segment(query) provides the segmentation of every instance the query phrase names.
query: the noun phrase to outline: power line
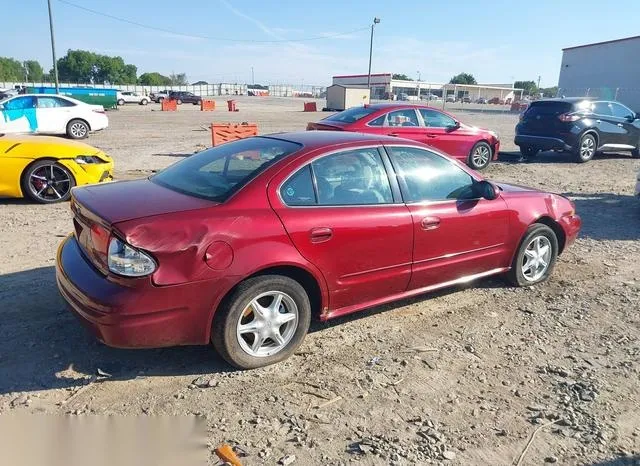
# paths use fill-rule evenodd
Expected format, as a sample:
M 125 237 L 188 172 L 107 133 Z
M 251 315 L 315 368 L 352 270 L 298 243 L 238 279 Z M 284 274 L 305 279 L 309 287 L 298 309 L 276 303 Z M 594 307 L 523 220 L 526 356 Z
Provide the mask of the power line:
M 98 11 L 64 0 L 58 0 L 59 2 L 89 13 L 132 25 L 142 28 L 190 38 L 194 38 L 215 41 L 255 43 L 278 43 L 311 41 L 334 38 L 362 31 L 368 29 L 368 26 L 341 33 L 329 34 L 313 37 L 294 39 L 268 40 L 235 39 L 229 38 L 216 37 L 191 34 L 181 32 L 162 28 L 119 17 L 106 13 Z

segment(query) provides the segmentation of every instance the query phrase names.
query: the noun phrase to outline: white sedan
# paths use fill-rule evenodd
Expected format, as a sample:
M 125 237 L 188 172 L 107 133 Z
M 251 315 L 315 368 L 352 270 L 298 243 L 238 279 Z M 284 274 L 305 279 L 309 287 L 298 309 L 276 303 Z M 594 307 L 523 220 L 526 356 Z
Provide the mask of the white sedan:
M 66 135 L 73 139 L 81 139 L 86 137 L 92 132 L 108 128 L 108 118 L 102 105 L 91 105 L 66 96 L 47 94 L 30 94 L 10 97 L 0 101 L 0 134 L 21 133 L 30 133 L 60 135 Z
M 146 105 L 150 102 L 150 97 L 136 92 L 130 91 L 119 91 L 117 94 L 117 101 L 118 105 L 124 105 L 127 103 L 135 103 L 141 105 Z

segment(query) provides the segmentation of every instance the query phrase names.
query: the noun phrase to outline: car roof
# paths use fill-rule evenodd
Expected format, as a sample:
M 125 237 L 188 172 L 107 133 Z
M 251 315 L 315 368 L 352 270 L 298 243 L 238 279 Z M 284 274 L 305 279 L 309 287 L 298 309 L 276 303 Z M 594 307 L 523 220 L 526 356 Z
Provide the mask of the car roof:
M 262 137 L 266 137 L 284 140 L 299 144 L 309 149 L 338 145 L 349 144 L 368 143 L 375 144 L 396 143 L 401 142 L 410 145 L 421 145 L 415 141 L 401 140 L 395 137 L 344 131 L 301 131 L 297 132 L 288 132 L 268 134 Z
M 407 108 L 427 108 L 439 110 L 434 107 L 426 104 L 418 103 L 411 103 L 405 102 L 403 103 L 384 103 L 368 104 L 367 107 L 372 108 L 376 110 L 389 110 Z
M 532 102 L 532 103 L 537 102 L 563 102 L 572 103 L 581 102 L 587 100 L 597 100 L 593 97 L 569 97 L 567 98 L 547 98 Z

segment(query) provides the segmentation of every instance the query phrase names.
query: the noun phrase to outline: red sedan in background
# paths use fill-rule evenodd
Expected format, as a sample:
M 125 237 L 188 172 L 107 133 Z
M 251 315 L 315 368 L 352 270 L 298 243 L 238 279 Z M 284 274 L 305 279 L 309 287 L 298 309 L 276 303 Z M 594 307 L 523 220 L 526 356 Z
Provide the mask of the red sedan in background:
M 150 178 L 73 189 L 71 205 L 75 232 L 63 241 L 58 251 L 56 270 L 58 288 L 74 313 L 106 344 L 118 347 L 153 347 L 212 343 L 226 360 L 239 368 L 256 368 L 288 358 L 304 340 L 312 317 L 325 320 L 403 298 L 501 273 L 517 286 L 530 286 L 548 279 L 558 255 L 576 239 L 581 223 L 570 200 L 558 195 L 484 180 L 479 174 L 427 146 L 409 140 L 345 132 L 316 131 L 256 137 L 229 143 L 192 155 Z
M 308 123 L 307 130 L 332 130 L 356 132 L 405 138 L 430 145 L 459 160 L 476 170 L 481 170 L 487 167 L 492 160 L 497 160 L 500 142 L 497 132 L 478 128 L 464 124 L 451 115 L 438 109 L 418 104 L 383 103 L 351 108 L 328 117 L 316 123 Z

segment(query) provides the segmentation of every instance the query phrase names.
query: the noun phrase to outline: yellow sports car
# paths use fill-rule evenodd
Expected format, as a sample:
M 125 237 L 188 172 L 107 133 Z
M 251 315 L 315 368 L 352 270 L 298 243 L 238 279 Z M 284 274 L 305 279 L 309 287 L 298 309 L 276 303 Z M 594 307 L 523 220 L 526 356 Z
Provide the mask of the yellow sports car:
M 0 197 L 26 197 L 40 203 L 51 203 L 69 200 L 71 193 L 71 189 L 76 186 L 112 180 L 113 172 L 113 160 L 100 150 L 85 143 L 54 137 L 19 135 L 0 135 Z

